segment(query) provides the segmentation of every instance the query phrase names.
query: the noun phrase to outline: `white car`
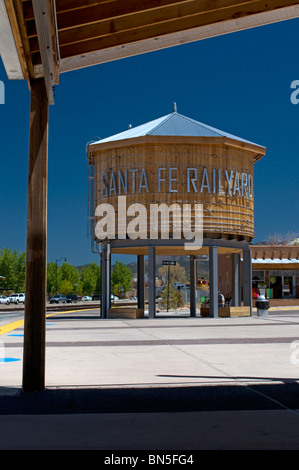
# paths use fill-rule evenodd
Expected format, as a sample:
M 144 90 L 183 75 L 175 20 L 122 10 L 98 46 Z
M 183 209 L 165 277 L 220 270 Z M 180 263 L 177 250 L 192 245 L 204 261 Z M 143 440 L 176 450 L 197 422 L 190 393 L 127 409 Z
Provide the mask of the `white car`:
M 6 305 L 10 304 L 10 301 L 8 297 L 3 295 L 1 295 L 0 298 L 0 304 L 6 304 Z
M 18 294 L 14 293 L 15 294 L 10 294 L 9 299 L 11 303 L 13 303 L 18 304 L 19 302 Z
M 19 300 L 19 302 L 24 303 L 25 303 L 25 295 L 24 293 L 20 293 L 18 294 Z
M 83 296 L 82 299 L 82 301 L 91 301 L 92 299 L 92 297 L 88 296 Z
M 13 293 L 15 294 L 11 294 L 9 297 L 10 302 L 17 304 L 21 302 L 22 303 L 26 302 L 25 301 L 25 294 L 23 293 Z

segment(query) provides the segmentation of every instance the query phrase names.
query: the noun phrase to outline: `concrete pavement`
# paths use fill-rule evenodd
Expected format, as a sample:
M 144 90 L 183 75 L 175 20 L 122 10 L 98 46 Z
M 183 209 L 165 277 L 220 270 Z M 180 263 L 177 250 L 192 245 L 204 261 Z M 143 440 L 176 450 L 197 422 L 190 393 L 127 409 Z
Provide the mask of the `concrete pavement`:
M 87 449 L 135 451 L 140 449 L 151 450 L 261 449 L 299 449 L 299 309 L 271 311 L 267 317 L 220 318 L 216 319 L 180 316 L 174 312 L 154 319 L 122 320 L 104 320 L 99 318 L 98 311 L 87 310 L 57 313 L 47 317 L 46 391 L 27 395 L 21 392 L 22 368 L 22 325 L 0 336 L 4 360 L 0 365 L 0 418 L 1 432 L 0 449 Z

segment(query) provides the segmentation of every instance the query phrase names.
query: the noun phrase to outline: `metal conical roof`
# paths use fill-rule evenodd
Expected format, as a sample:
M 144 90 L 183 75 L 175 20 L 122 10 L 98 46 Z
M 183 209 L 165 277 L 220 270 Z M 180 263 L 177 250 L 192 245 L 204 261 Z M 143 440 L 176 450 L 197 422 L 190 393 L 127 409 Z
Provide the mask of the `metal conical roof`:
M 122 132 L 100 140 L 92 144 L 98 144 L 115 141 L 135 138 L 148 135 L 171 136 L 178 136 L 213 137 L 225 137 L 254 145 L 254 143 L 231 134 L 220 130 L 180 114 L 175 111 L 174 112 L 149 122 L 138 126 L 134 128 L 130 128 Z

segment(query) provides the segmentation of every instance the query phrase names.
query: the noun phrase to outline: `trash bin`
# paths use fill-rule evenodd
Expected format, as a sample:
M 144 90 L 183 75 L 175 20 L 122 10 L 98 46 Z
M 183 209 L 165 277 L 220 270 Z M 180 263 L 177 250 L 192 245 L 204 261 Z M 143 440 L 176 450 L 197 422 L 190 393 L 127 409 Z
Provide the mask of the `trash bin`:
M 260 316 L 268 316 L 268 311 L 270 307 L 269 301 L 266 299 L 264 295 L 260 295 L 257 299 L 255 305 L 257 309 L 257 315 Z

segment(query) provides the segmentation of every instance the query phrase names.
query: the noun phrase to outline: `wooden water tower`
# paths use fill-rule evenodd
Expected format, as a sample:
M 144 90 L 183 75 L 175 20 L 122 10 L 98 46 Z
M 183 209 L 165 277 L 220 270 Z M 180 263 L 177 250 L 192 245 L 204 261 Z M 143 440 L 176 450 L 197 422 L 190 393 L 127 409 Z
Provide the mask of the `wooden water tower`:
M 147 123 L 93 143 L 88 146 L 88 161 L 93 173 L 94 240 L 102 247 L 102 270 L 103 284 L 102 313 L 106 318 L 110 301 L 109 281 L 110 253 L 133 254 L 138 255 L 139 284 L 143 278 L 144 256 L 148 254 L 149 284 L 149 317 L 155 317 L 155 255 L 179 255 L 190 256 L 190 283 L 191 291 L 190 314 L 195 316 L 195 262 L 198 255 L 209 254 L 210 270 L 210 316 L 218 316 L 218 283 L 217 264 L 218 254 L 232 253 L 235 273 L 234 303 L 236 307 L 241 304 L 239 275 L 241 255 L 243 259 L 243 304 L 251 309 L 251 261 L 249 245 L 254 236 L 254 164 L 265 155 L 265 148 L 179 114 L 175 106 L 172 113 Z M 188 238 L 174 216 L 167 221 L 168 237 L 162 236 L 163 228 L 154 222 L 152 211 L 161 204 L 169 208 L 189 209 L 189 233 L 196 233 L 196 207 L 202 206 L 201 228 L 202 232 L 202 244 L 197 248 L 188 243 Z M 113 210 L 103 218 L 103 205 Z M 136 219 L 136 211 L 142 207 L 143 218 Z M 128 228 L 134 226 L 134 236 L 128 236 Z M 143 306 L 142 289 L 140 289 L 139 306 Z M 107 231 L 103 231 L 105 223 Z

